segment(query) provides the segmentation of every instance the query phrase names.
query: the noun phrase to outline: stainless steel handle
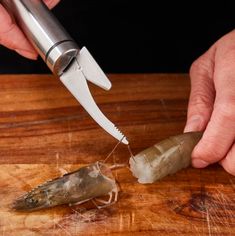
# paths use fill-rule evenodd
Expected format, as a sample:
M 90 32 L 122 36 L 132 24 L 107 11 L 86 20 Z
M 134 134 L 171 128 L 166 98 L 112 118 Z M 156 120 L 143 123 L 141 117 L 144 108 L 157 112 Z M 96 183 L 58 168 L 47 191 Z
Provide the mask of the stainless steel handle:
M 0 1 L 14 17 L 17 23 L 29 40 L 46 63 L 52 72 L 58 75 L 61 75 L 63 71 L 69 64 L 72 59 L 77 55 L 80 50 L 78 46 L 54 16 L 44 3 L 43 1 L 39 0 L 0 0 Z

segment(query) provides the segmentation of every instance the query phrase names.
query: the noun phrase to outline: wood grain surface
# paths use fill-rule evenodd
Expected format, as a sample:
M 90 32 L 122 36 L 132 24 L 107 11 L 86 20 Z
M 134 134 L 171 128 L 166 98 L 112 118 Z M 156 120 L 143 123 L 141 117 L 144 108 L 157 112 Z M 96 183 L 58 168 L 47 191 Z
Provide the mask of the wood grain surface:
M 228 174 L 218 165 L 214 165 L 202 170 L 190 168 L 168 177 L 154 184 L 146 185 L 139 184 L 127 168 L 115 170 L 114 174 L 119 184 L 120 190 L 118 203 L 105 209 L 99 210 L 91 206 L 84 205 L 71 207 L 62 206 L 30 213 L 21 213 L 13 212 L 10 208 L 11 202 L 16 198 L 37 185 L 49 179 L 59 176 L 65 171 L 72 171 L 85 164 L 104 159 L 112 150 L 118 142 L 105 132 L 96 124 L 55 77 L 44 75 L 0 75 L 0 82 L 0 235 L 12 236 L 27 235 L 121 235 L 235 235 L 235 177 Z M 108 76 L 113 84 L 113 88 L 108 92 L 96 87 L 89 85 L 96 101 L 101 109 L 120 129 L 129 139 L 131 148 L 134 154 L 150 146 L 162 139 L 182 132 L 186 120 L 187 104 L 190 86 L 188 76 L 177 74 L 122 74 Z M 127 163 L 130 155 L 127 146 L 120 144 L 110 158 L 108 163 Z

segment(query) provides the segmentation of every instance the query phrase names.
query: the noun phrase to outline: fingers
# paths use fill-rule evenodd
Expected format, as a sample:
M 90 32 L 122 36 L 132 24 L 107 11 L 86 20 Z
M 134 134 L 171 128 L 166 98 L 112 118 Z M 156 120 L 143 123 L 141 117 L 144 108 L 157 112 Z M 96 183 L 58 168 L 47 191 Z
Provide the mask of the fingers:
M 36 60 L 38 55 L 31 44 L 26 38 L 22 31 L 19 28 L 14 22 L 8 13 L 2 5 L 0 3 L 0 20 L 1 24 L 0 31 L 0 44 L 10 49 L 14 50 L 19 54 L 27 58 L 35 60 L 35 58 Z M 52 8 L 57 4 L 59 3 L 59 0 L 44 0 L 45 4 L 51 9 Z
M 27 58 L 31 59 L 35 59 L 37 58 L 37 54 L 31 45 L 25 37 L 24 35 L 18 27 L 13 21 L 12 19 L 3 6 L 0 3 L 0 20 L 1 24 L 0 31 L 0 44 L 1 44 L 10 49 L 14 50 L 21 55 Z
M 45 4 L 47 5 L 49 9 L 51 9 L 55 6 L 61 1 L 59 0 L 44 0 Z
M 204 130 L 210 118 L 212 112 L 215 94 L 213 82 L 213 74 L 214 64 L 213 59 L 214 61 L 215 48 L 213 47 L 203 55 L 192 64 L 190 71 L 191 85 L 191 89 L 188 107 L 187 121 L 184 132 L 197 131 Z
M 192 154 L 192 164 L 196 167 L 202 168 L 212 163 L 218 162 L 223 159 L 226 155 L 228 153 L 227 157 L 222 162 L 224 167 L 231 172 L 234 171 L 232 167 L 229 167 L 229 163 L 234 163 L 234 160 L 232 158 L 232 154 L 234 154 L 233 148 L 229 151 L 232 146 L 234 142 L 235 136 L 235 93 L 234 95 L 235 87 L 235 75 L 234 66 L 235 56 L 234 51 L 230 50 L 229 52 L 224 53 L 218 52 L 219 56 L 215 58 L 214 82 L 215 82 L 216 97 L 213 111 L 209 122 L 202 138 L 198 144 L 195 148 Z

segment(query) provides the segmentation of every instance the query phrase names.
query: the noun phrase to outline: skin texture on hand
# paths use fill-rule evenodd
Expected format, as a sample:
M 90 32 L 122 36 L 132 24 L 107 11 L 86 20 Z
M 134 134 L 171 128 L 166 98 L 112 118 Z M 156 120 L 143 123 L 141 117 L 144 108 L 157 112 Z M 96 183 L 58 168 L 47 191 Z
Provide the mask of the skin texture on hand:
M 191 86 L 191 90 L 188 108 L 187 124 L 186 122 L 185 132 L 192 131 L 204 131 L 203 137 L 195 148 L 192 154 L 192 165 L 197 168 L 202 168 L 214 163 L 219 162 L 228 173 L 235 175 L 235 99 L 235 31 L 232 31 L 220 39 L 204 54 L 193 63 L 190 70 Z
M 27 58 L 31 59 L 36 60 L 38 55 L 36 51 L 35 51 L 30 43 L 26 38 L 23 33 L 15 23 L 4 7 L 0 4 L 0 20 L 1 24 L 0 31 L 0 44 L 10 49 L 14 50 L 21 55 Z M 44 0 L 45 4 L 51 9 L 52 8 L 57 4 L 58 4 L 60 0 Z

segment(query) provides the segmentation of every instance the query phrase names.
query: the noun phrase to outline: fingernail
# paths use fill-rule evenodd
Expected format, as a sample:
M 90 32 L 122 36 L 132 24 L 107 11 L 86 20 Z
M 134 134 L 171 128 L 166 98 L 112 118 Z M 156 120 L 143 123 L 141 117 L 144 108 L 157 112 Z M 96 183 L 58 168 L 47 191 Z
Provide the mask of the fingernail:
M 196 168 L 203 168 L 209 165 L 210 164 L 202 160 L 198 159 L 192 159 L 192 166 Z
M 19 54 L 25 57 L 33 60 L 37 60 L 38 56 L 38 55 L 32 52 L 26 50 L 16 49 L 15 51 Z
M 184 132 L 197 131 L 201 130 L 202 128 L 202 124 L 203 118 L 201 116 L 197 115 L 190 117 L 186 124 L 184 131 Z

